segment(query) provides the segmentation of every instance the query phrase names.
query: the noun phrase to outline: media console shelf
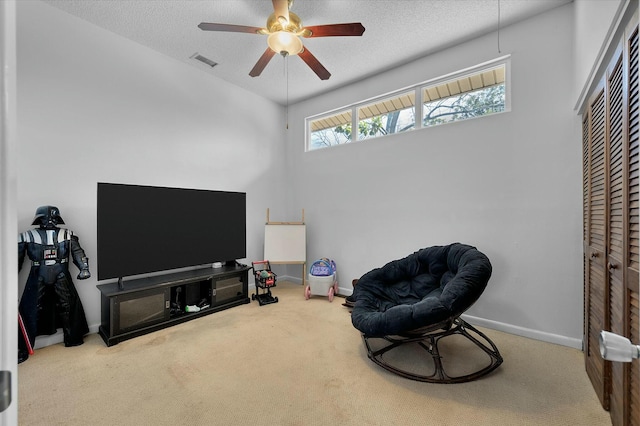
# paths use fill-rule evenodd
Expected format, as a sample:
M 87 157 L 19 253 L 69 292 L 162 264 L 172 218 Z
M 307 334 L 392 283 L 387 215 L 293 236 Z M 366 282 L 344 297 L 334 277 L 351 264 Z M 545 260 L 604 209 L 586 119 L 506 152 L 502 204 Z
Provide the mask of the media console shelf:
M 250 266 L 224 266 L 220 268 L 205 268 L 124 281 L 122 290 L 116 282 L 96 286 L 101 291 L 101 324 L 98 332 L 108 347 L 123 341 L 219 311 L 250 302 L 248 295 L 248 273 Z M 185 312 L 185 305 L 209 305 L 198 312 Z

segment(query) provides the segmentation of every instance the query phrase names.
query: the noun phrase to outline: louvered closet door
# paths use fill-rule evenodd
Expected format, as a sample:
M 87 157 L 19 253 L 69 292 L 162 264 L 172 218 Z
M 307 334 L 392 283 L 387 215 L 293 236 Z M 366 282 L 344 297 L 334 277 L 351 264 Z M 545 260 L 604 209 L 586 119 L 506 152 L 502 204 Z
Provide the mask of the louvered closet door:
M 640 362 L 626 363 L 605 362 L 599 355 L 598 336 L 601 330 L 607 330 L 628 337 L 636 344 L 640 343 L 640 301 L 638 290 L 640 240 L 639 209 L 639 167 L 638 32 L 637 25 L 628 39 L 621 43 L 600 85 L 591 98 L 583 119 L 583 167 L 584 236 L 585 334 L 585 362 L 587 373 L 604 408 L 610 410 L 613 425 L 640 425 Z
M 607 212 L 606 203 L 607 199 L 606 148 L 605 140 L 606 128 L 606 108 L 604 87 L 592 97 L 586 118 L 583 123 L 583 149 L 585 157 L 584 163 L 585 207 L 584 253 L 585 259 L 584 283 L 585 291 L 585 334 L 584 338 L 585 368 L 600 401 L 605 409 L 609 409 L 610 365 L 604 362 L 599 353 L 598 339 L 600 331 L 608 328 L 608 291 L 605 278 L 605 260 Z
M 624 108 L 625 100 L 623 70 L 623 57 L 621 53 L 607 76 L 607 115 L 609 119 L 607 129 L 607 155 L 609 162 L 608 173 L 609 177 L 608 188 L 608 236 L 607 259 L 609 298 L 610 303 L 609 314 L 609 331 L 628 337 L 628 303 L 624 280 L 624 270 L 626 231 L 625 185 L 626 177 L 624 170 L 625 153 L 624 149 L 626 133 L 624 126 L 626 118 Z M 611 363 L 611 382 L 610 405 L 611 417 L 614 424 L 625 424 L 624 420 L 626 374 L 627 366 L 623 363 Z
M 637 27 L 626 41 L 623 52 L 608 77 L 608 110 L 609 122 L 607 135 L 609 156 L 609 199 L 608 203 L 609 229 L 608 260 L 607 264 L 610 306 L 610 331 L 628 337 L 636 344 L 640 343 L 638 278 L 639 270 L 639 243 L 638 210 L 639 190 L 638 165 L 639 158 L 638 145 L 638 31 Z M 612 425 L 640 425 L 640 364 L 637 360 L 631 363 L 611 363 L 611 382 L 610 405 Z
M 628 229 L 626 245 L 626 249 L 628 256 L 626 264 L 626 274 L 628 309 L 628 335 L 634 344 L 640 344 L 640 304 L 639 287 L 640 265 L 640 230 L 639 221 L 640 207 L 639 195 L 640 191 L 639 170 L 639 137 L 640 133 L 639 114 L 639 82 L 638 27 L 636 27 L 627 43 L 629 69 L 628 76 L 628 144 L 625 148 L 628 159 L 628 181 L 627 186 L 628 196 L 627 217 Z M 630 425 L 640 425 L 640 361 L 636 359 L 633 363 L 625 364 L 627 381 L 626 390 L 628 397 L 625 407 L 625 415 Z

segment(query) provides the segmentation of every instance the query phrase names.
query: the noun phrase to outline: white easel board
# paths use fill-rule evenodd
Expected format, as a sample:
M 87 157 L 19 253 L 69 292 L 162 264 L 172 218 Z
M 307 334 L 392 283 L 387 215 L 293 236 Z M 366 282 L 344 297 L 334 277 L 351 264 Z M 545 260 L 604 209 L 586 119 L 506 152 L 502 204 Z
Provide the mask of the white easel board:
M 264 259 L 274 263 L 306 263 L 306 224 L 270 224 L 266 223 L 265 228 Z

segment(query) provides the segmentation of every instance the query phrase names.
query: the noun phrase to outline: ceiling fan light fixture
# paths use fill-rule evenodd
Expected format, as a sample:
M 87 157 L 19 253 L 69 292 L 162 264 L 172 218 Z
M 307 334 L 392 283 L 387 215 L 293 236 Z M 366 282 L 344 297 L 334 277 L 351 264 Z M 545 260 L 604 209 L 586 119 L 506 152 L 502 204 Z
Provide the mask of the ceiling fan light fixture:
M 274 52 L 285 55 L 296 55 L 303 51 L 303 44 L 299 37 L 295 34 L 287 31 L 276 31 L 268 36 L 267 42 L 269 46 Z

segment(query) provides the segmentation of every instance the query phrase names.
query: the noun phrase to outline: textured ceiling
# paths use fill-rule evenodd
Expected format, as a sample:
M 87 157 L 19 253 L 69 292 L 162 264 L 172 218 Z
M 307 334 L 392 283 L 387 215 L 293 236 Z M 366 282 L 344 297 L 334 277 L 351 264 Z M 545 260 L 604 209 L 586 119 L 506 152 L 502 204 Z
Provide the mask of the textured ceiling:
M 329 80 L 321 81 L 299 57 L 288 57 L 288 80 L 285 76 L 285 59 L 276 54 L 258 78 L 247 75 L 266 48 L 266 36 L 250 34 L 202 31 L 197 26 L 201 21 L 263 27 L 273 10 L 271 0 L 219 0 L 209 1 L 187 0 L 43 0 L 49 4 L 115 33 L 198 68 L 217 77 L 281 104 L 292 103 L 337 88 L 467 40 L 495 31 L 500 17 L 501 26 L 506 26 L 570 2 L 569 0 L 295 0 L 291 9 L 301 18 L 304 26 L 340 23 L 361 22 L 366 29 L 362 37 L 331 37 L 303 39 L 304 44 L 332 75 Z M 219 64 L 214 69 L 190 58 L 197 53 Z

